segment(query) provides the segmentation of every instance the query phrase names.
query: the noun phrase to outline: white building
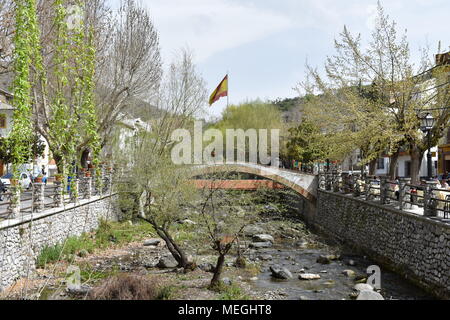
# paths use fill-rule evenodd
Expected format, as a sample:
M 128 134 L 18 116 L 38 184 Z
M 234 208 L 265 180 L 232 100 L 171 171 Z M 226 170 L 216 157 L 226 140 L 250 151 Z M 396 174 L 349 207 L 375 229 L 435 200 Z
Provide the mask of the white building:
M 14 107 L 11 105 L 13 97 L 12 94 L 5 90 L 0 89 L 0 138 L 6 138 L 10 133 L 13 127 L 13 119 Z M 28 171 L 34 176 L 36 176 L 42 172 L 42 166 L 47 174 L 47 175 L 52 174 L 56 169 L 56 165 L 54 165 L 54 161 L 50 161 L 50 152 L 47 141 L 41 136 L 41 140 L 45 146 L 44 157 L 36 157 L 32 163 L 24 165 L 22 168 L 22 171 Z M 0 159 L 0 177 L 7 173 L 8 169 L 8 165 L 4 163 Z
M 396 176 L 400 178 L 411 178 L 411 159 L 410 155 L 405 152 L 401 152 L 397 162 Z M 376 171 L 376 176 L 383 176 L 388 175 L 389 171 L 390 161 L 390 157 L 382 157 L 377 160 Z M 437 152 L 438 148 L 436 147 L 431 148 L 432 160 L 432 173 L 434 177 L 438 174 L 437 170 L 438 160 Z M 421 165 L 419 175 L 421 177 L 427 177 L 428 173 L 428 162 L 427 164 L 428 150 L 424 154 Z

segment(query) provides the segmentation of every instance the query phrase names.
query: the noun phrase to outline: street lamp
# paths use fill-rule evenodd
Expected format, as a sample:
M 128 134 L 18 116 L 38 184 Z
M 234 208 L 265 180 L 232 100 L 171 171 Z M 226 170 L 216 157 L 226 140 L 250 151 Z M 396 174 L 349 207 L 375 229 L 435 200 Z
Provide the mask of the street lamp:
M 427 164 L 428 174 L 428 181 L 430 181 L 432 177 L 432 164 L 431 143 L 431 131 L 434 125 L 435 120 L 432 115 L 431 113 L 427 113 L 425 116 L 420 119 L 421 121 L 421 130 L 425 133 L 427 134 L 428 144 Z

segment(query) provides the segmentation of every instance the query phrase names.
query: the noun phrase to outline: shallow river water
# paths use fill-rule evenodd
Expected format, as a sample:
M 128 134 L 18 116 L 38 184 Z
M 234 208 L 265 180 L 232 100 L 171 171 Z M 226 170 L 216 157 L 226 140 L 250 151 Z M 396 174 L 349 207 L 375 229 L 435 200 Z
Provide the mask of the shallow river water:
M 302 249 L 295 245 L 288 242 L 276 243 L 272 248 L 257 250 L 256 255 L 271 255 L 274 259 L 262 263 L 264 271 L 258 276 L 258 281 L 254 282 L 253 287 L 258 290 L 269 290 L 274 291 L 282 289 L 289 300 L 336 300 L 349 299 L 355 285 L 355 280 L 343 274 L 343 270 L 352 270 L 359 275 L 366 275 L 367 266 L 376 264 L 365 257 L 349 253 L 343 254 L 339 260 L 332 261 L 328 264 L 320 264 L 316 262 L 318 256 L 330 254 L 324 249 Z M 381 293 L 386 300 L 396 299 L 405 300 L 412 300 L 433 299 L 433 297 L 396 274 L 381 268 Z M 275 263 L 290 270 L 294 277 L 290 280 L 277 280 L 272 277 L 269 267 Z M 322 279 L 305 281 L 297 279 L 301 272 L 319 274 Z M 353 260 L 353 266 L 348 266 L 349 260 Z

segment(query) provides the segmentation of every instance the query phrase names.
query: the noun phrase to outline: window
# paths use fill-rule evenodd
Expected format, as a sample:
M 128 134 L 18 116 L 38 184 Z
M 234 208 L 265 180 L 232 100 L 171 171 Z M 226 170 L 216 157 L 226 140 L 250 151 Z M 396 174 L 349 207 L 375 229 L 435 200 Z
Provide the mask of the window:
M 0 129 L 5 129 L 7 124 L 6 115 L 4 114 L 0 114 Z
M 385 163 L 384 158 L 379 158 L 377 161 L 377 169 L 382 170 L 380 169 L 385 169 Z

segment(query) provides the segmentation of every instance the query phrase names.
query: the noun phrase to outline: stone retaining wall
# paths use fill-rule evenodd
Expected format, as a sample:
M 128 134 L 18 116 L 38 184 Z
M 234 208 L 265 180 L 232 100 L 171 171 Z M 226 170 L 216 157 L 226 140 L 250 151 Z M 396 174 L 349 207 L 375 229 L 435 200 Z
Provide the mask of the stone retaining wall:
M 358 249 L 366 254 L 382 266 L 390 268 L 438 297 L 450 300 L 450 225 L 374 203 L 361 200 L 349 196 L 320 190 L 318 192 L 317 211 L 313 223 L 319 230 L 340 240 L 344 243 Z
M 0 291 L 10 286 L 18 279 L 31 275 L 35 269 L 35 262 L 38 255 L 45 246 L 51 246 L 62 242 L 70 236 L 78 236 L 85 232 L 93 231 L 98 228 L 100 219 L 117 220 L 118 215 L 114 205 L 114 197 L 108 196 L 104 197 L 94 197 L 89 200 L 82 200 L 77 204 L 70 204 L 63 208 L 51 209 L 43 212 L 14 219 L 10 219 L 0 222 Z

